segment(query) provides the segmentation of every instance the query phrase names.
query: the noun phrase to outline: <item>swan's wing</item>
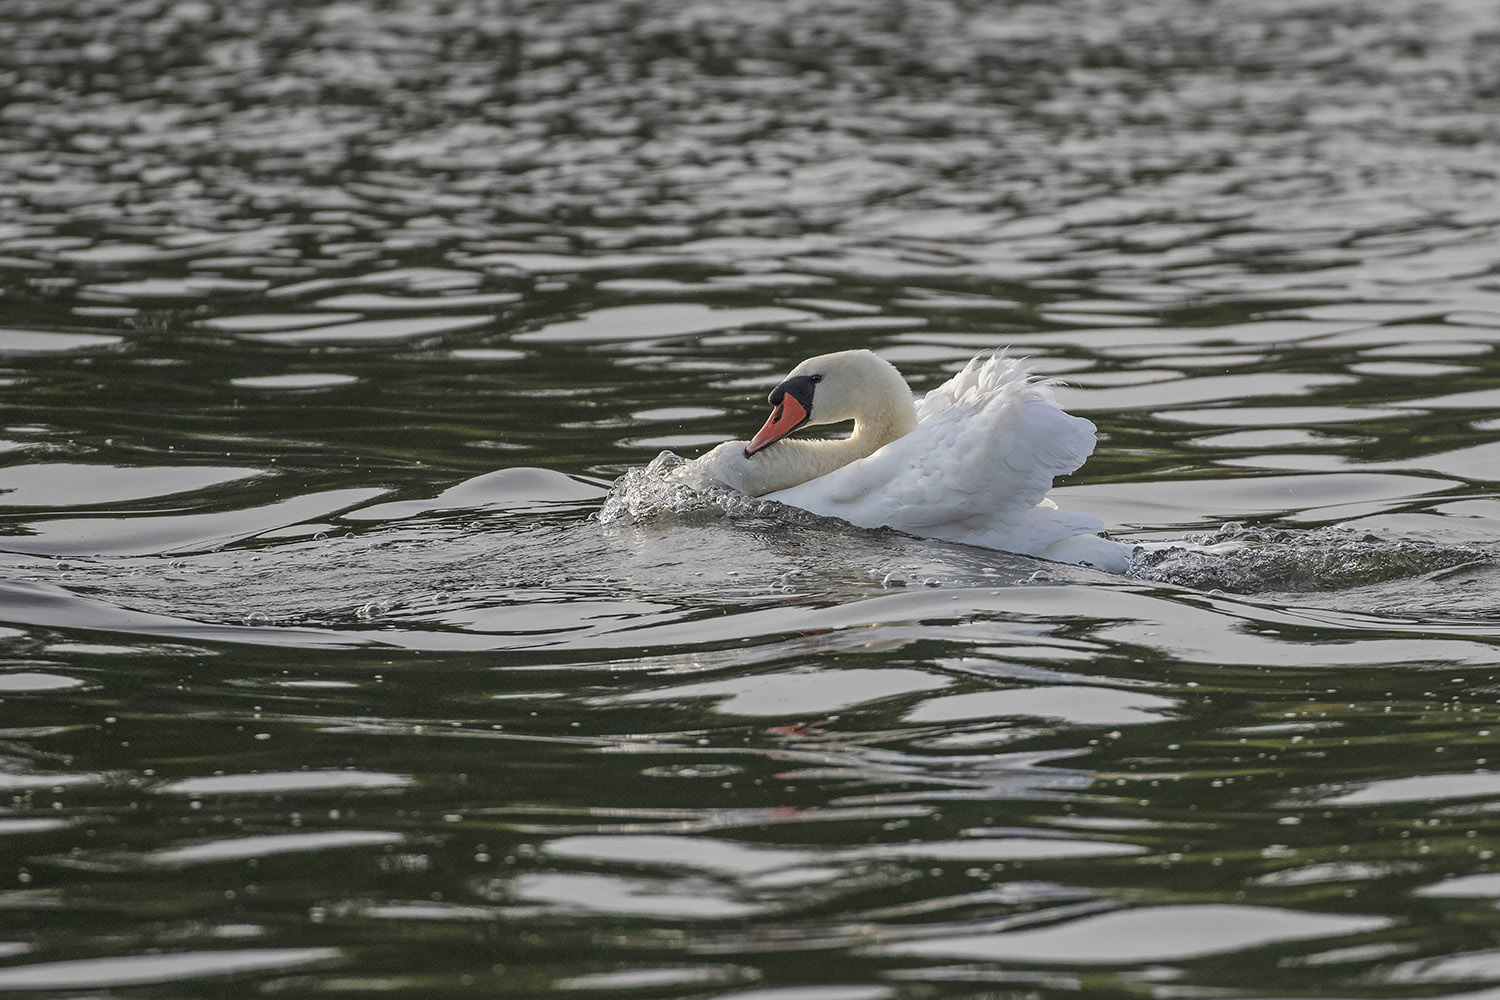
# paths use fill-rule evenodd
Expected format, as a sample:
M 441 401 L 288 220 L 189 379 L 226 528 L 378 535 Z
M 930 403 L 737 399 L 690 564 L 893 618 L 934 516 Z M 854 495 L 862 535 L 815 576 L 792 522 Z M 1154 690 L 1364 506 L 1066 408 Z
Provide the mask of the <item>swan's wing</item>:
M 1043 503 L 1054 477 L 1074 471 L 1087 459 L 1095 444 L 1095 425 L 1058 408 L 1049 383 L 1033 378 L 1018 362 L 995 353 L 978 356 L 949 382 L 927 394 L 918 404 L 918 429 L 867 457 L 820 478 L 771 495 L 773 499 L 867 526 L 888 526 L 918 534 L 1035 554 L 1068 534 L 1098 530 L 1097 522 L 1085 516 L 1069 515 Z

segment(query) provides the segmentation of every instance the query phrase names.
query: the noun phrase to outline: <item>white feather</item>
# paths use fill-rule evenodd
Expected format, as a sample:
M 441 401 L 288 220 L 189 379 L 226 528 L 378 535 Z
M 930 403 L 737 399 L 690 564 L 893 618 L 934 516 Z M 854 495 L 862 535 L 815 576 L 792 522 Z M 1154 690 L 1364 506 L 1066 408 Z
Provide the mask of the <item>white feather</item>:
M 1090 515 L 1062 511 L 1046 498 L 1055 477 L 1076 471 L 1090 455 L 1097 439 L 1093 423 L 1062 411 L 1053 397 L 1052 383 L 1032 376 L 1019 362 L 996 351 L 979 355 L 950 380 L 916 403 L 916 428 L 864 457 L 795 486 L 766 494 L 767 498 L 867 527 L 886 526 L 917 535 L 1124 571 L 1129 559 L 1129 547 L 1097 536 L 1103 525 Z M 748 466 L 763 458 L 774 461 L 776 446 L 748 461 L 733 445 L 722 445 L 699 461 L 703 472 L 734 488 L 745 489 Z M 911 405 L 892 398 L 886 406 Z

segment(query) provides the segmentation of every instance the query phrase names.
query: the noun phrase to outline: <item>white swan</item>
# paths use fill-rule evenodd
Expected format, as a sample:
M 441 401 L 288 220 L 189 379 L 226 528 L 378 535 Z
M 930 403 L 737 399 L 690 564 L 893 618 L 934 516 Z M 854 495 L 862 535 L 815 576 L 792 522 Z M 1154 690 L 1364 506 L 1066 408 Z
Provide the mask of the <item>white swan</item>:
M 1046 496 L 1054 477 L 1080 468 L 1095 446 L 1095 425 L 1063 411 L 1054 400 L 1050 386 L 998 351 L 981 354 L 945 384 L 916 401 L 896 368 L 868 350 L 852 350 L 814 357 L 799 364 L 769 395 L 774 410 L 750 442 L 725 441 L 681 471 L 689 483 L 717 482 L 752 496 L 775 500 L 866 527 L 886 526 L 912 534 L 1124 572 L 1132 548 L 1099 536 L 1103 524 L 1091 516 L 1059 510 Z M 854 420 L 851 436 L 830 440 L 787 439 L 802 426 L 839 423 Z

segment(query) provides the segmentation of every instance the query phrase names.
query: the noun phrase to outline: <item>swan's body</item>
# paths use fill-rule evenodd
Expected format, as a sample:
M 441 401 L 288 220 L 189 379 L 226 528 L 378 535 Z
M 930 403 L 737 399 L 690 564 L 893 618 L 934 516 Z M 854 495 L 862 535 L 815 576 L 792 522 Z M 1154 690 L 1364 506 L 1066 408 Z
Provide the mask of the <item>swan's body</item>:
M 1129 562 L 1129 547 L 1098 536 L 1103 527 L 1094 517 L 1059 510 L 1046 496 L 1054 477 L 1081 467 L 1096 443 L 1093 423 L 1060 410 L 1047 383 L 1033 378 L 1019 363 L 996 352 L 980 355 L 948 382 L 916 402 L 896 368 L 869 351 L 848 351 L 812 358 L 799 364 L 772 393 L 773 415 L 751 442 L 726 441 L 688 466 L 689 480 L 711 480 L 744 492 L 869 527 L 886 526 L 913 534 L 1122 571 Z M 834 423 L 854 419 L 851 437 L 827 441 L 785 439 L 802 425 Z

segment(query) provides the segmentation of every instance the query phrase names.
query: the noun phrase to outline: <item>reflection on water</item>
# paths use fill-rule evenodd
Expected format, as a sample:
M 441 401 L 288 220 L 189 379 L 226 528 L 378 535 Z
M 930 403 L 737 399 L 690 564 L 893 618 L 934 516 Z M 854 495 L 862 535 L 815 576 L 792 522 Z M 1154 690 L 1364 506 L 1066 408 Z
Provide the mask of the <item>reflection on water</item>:
M 0 30 L 0 705 L 0 992 L 57 994 L 762 997 L 831 1000 L 1008 993 L 1372 997 L 1478 994 L 1497 985 L 1497 710 L 1500 267 L 1500 11 L 1483 3 L 1108 4 L 508 2 L 303 5 L 67 1 L 13 5 Z M 803 356 L 870 346 L 926 391 L 979 351 L 1009 344 L 1101 429 L 1099 451 L 1053 495 L 1142 546 L 1126 576 L 855 527 L 723 493 L 687 496 L 620 475 L 758 427 L 765 393 Z

